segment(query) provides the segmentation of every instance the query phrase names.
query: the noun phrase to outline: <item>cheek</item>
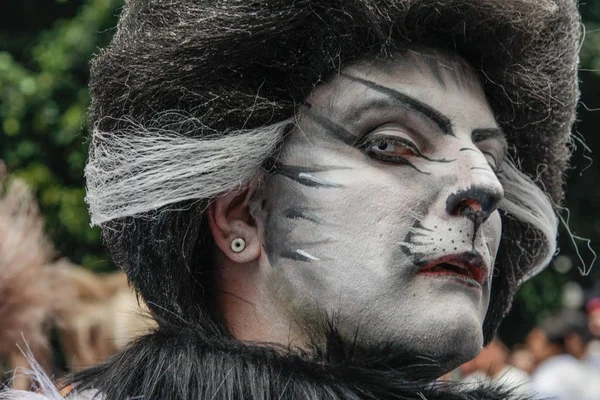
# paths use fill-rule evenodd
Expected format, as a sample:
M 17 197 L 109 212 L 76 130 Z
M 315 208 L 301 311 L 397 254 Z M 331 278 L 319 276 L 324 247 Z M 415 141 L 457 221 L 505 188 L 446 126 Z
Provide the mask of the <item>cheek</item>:
M 397 275 L 405 258 L 397 259 L 401 253 L 399 245 L 414 222 L 415 210 L 423 197 L 421 185 L 400 185 L 402 178 L 397 175 L 382 173 L 363 166 L 359 168 L 355 159 L 353 168 L 348 161 L 345 168 L 320 172 L 314 175 L 329 186 L 316 187 L 304 185 L 285 176 L 273 176 L 269 181 L 265 228 L 265 247 L 274 274 L 272 278 L 295 293 L 321 297 L 330 295 L 333 301 L 339 301 L 338 292 L 357 294 L 370 289 L 374 291 L 385 290 L 392 274 Z

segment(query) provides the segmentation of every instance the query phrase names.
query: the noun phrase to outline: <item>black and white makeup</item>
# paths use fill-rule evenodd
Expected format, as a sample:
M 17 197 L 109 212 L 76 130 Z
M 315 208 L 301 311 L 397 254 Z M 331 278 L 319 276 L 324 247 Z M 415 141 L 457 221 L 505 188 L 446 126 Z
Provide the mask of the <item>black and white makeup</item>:
M 255 315 L 241 323 L 232 322 L 234 334 L 253 324 L 252 317 L 267 326 L 273 340 L 302 337 L 302 328 L 319 322 L 324 315 L 335 319 L 342 334 L 363 344 L 399 343 L 413 353 L 427 355 L 451 367 L 475 356 L 482 346 L 482 326 L 488 305 L 494 263 L 501 236 L 501 221 L 497 208 L 504 195 L 498 178 L 506 152 L 506 141 L 497 124 L 475 73 L 461 60 L 436 53 L 409 52 L 393 61 L 358 62 L 341 70 L 333 79 L 315 88 L 299 111 L 296 128 L 289 134 L 277 159 L 255 194 L 255 206 L 251 206 L 259 247 L 253 267 L 227 289 L 252 303 Z M 245 298 L 251 290 L 260 294 Z

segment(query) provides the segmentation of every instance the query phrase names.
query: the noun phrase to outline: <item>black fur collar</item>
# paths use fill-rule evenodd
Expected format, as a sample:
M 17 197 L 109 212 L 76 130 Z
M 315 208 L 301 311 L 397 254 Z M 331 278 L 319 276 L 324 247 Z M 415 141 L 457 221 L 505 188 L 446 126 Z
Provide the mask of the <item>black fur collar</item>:
M 409 399 L 422 400 L 489 400 L 526 399 L 511 394 L 509 390 L 489 387 L 474 389 L 463 388 L 458 385 L 448 386 L 435 385 L 430 362 L 398 356 L 401 352 L 391 347 L 376 349 L 368 356 L 358 356 L 356 352 L 344 345 L 338 335 L 331 333 L 325 351 L 316 350 L 313 356 L 286 349 L 242 344 L 223 335 L 206 335 L 202 328 L 163 328 L 141 338 L 106 364 L 82 372 L 72 377 L 72 382 L 77 391 L 92 390 L 103 394 L 106 400 L 131 398 L 170 400 L 232 400 L 236 399 L 261 400 L 279 399 L 300 400 L 312 399 L 349 400 Z

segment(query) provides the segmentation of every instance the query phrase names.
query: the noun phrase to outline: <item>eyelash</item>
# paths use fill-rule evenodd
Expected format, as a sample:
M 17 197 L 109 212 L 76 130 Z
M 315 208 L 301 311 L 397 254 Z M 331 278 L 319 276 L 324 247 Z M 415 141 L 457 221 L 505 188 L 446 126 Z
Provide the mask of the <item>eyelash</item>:
M 362 142 L 359 146 L 366 154 L 375 159 L 386 162 L 393 162 L 402 164 L 406 164 L 408 161 L 405 156 L 419 156 L 420 153 L 416 146 L 409 140 L 395 136 L 383 135 L 377 135 Z M 381 149 L 378 151 L 373 149 L 373 146 L 384 144 L 387 146 L 392 145 L 392 146 L 397 145 L 411 153 L 406 155 L 388 154 L 382 153 L 385 149 Z
M 403 165 L 412 164 L 406 157 L 411 156 L 423 157 L 416 145 L 409 140 L 398 136 L 382 135 L 375 135 L 359 143 L 358 147 L 370 157 L 383 162 L 395 163 Z M 373 146 L 384 143 L 386 145 L 397 145 L 410 152 L 410 154 L 405 155 L 389 154 L 381 153 L 386 150 L 384 149 L 378 151 L 373 150 Z M 502 169 L 496 167 L 495 163 L 488 162 L 488 164 L 493 173 L 497 176 L 503 173 Z

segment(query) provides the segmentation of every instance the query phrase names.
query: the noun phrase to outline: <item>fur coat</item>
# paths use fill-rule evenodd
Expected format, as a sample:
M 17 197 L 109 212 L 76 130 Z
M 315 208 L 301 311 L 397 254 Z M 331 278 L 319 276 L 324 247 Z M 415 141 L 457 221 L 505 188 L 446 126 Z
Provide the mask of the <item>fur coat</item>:
M 526 400 L 527 398 L 513 394 L 510 389 L 488 386 L 476 388 L 453 384 L 443 384 L 436 381 L 439 372 L 434 364 L 425 357 L 414 358 L 405 354 L 401 348 L 394 345 L 366 349 L 344 342 L 333 327 L 329 329 L 326 343 L 322 346 L 317 345 L 310 351 L 245 344 L 221 334 L 216 325 L 211 332 L 206 326 L 188 325 L 170 326 L 163 324 L 158 330 L 143 337 L 105 364 L 81 372 L 71 377 L 68 382 L 73 389 L 67 397 L 74 400 L 94 398 L 104 400 L 125 399 L 195 400 L 200 399 L 223 400 L 308 400 L 409 400 Z M 0 400 L 57 400 L 62 398 L 49 379 L 38 371 L 37 376 L 39 391 L 35 393 L 13 391 L 0 394 Z
M 309 354 L 298 350 L 244 344 L 221 335 L 217 336 L 200 326 L 163 326 L 153 333 L 140 338 L 137 342 L 105 364 L 79 373 L 69 379 L 72 389 L 66 398 L 75 400 L 96 398 L 101 400 L 126 399 L 195 400 L 201 399 L 222 400 L 297 400 L 409 400 L 527 400 L 528 398 L 513 394 L 510 389 L 488 386 L 476 388 L 453 384 L 435 383 L 437 371 L 432 363 L 424 358 L 416 359 L 405 355 L 401 349 L 393 346 L 369 350 L 368 355 L 345 344 L 332 328 L 322 349 L 317 346 Z M 64 398 L 48 378 L 37 371 L 38 393 L 12 391 L 0 394 L 0 400 L 58 400 Z

